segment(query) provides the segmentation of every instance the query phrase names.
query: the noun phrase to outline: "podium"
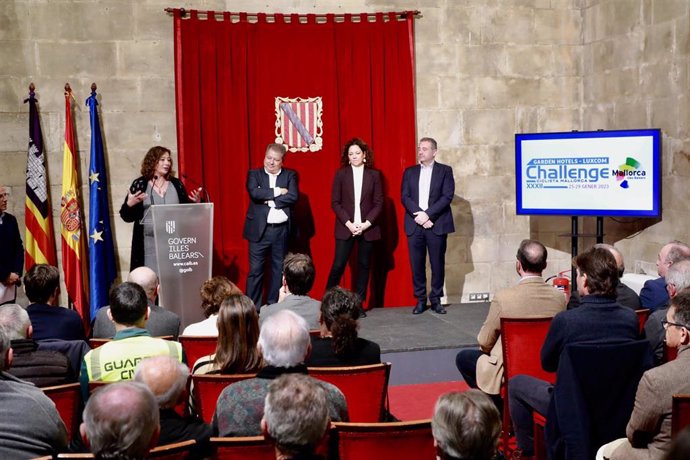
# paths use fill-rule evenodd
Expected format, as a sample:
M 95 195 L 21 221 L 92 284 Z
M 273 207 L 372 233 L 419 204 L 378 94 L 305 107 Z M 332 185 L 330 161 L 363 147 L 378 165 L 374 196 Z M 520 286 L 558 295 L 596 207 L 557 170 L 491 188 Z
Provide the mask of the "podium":
M 206 319 L 200 306 L 201 302 L 199 291 L 201 284 L 211 277 L 213 256 L 212 250 L 213 236 L 213 203 L 194 203 L 193 204 L 151 205 L 152 218 L 160 284 L 159 300 L 161 306 L 179 315 L 181 322 L 181 330 L 188 325 Z

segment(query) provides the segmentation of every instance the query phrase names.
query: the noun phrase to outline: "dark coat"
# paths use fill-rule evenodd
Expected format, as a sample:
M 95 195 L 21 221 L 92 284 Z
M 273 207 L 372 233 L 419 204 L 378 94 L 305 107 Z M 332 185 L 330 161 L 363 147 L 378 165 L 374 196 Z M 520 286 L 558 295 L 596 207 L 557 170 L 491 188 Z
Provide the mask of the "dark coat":
M 338 170 L 335 175 L 332 190 L 332 208 L 336 216 L 335 223 L 335 239 L 346 240 L 353 236 L 345 225 L 347 221 L 353 222 L 355 213 L 354 192 L 354 175 L 351 167 L 347 166 Z M 369 168 L 364 168 L 362 182 L 361 198 L 359 202 L 362 222 L 368 221 L 373 225 L 363 233 L 362 237 L 367 241 L 373 241 L 381 239 L 381 229 L 377 222 L 383 208 L 384 200 L 380 172 Z
M 282 168 L 276 179 L 276 187 L 289 189 L 287 194 L 275 197 L 273 188 L 270 188 L 269 176 L 262 167 L 248 171 L 246 187 L 250 197 L 243 233 L 243 237 L 249 241 L 256 242 L 261 240 L 267 225 L 267 219 L 270 208 L 266 202 L 273 201 L 276 208 L 284 211 L 287 215 L 289 225 L 291 225 L 292 209 L 298 198 L 297 174 L 293 170 Z
M 450 205 L 455 193 L 455 184 L 451 167 L 435 161 L 433 168 L 431 179 L 429 197 L 429 207 L 425 212 L 434 224 L 431 230 L 437 235 L 444 235 L 455 231 L 454 223 Z M 403 205 L 406 211 L 404 218 L 405 231 L 408 236 L 413 234 L 417 226 L 414 220 L 414 213 L 422 210 L 419 206 L 419 181 L 421 169 L 420 164 L 406 169 L 403 176 L 401 196 Z

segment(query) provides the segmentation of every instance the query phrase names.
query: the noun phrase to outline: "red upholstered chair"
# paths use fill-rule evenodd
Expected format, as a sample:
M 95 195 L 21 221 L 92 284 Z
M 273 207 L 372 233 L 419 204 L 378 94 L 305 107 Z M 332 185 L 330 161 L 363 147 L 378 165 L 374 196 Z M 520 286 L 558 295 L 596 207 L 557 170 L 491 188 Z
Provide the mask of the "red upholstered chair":
M 649 318 L 651 311 L 652 310 L 645 308 L 641 308 L 643 309 L 639 309 L 635 310 L 636 313 L 638 317 L 639 327 L 640 334 L 642 334 L 644 330 L 644 327 L 648 318 Z
M 665 363 L 676 359 L 677 355 L 677 348 L 667 346 L 664 342 L 663 361 Z
M 345 367 L 308 367 L 308 375 L 335 385 L 342 391 L 346 399 L 350 422 L 378 422 L 383 420 L 386 407 L 387 390 L 391 366 L 389 362 L 370 365 Z
M 215 374 L 198 374 L 192 376 L 192 391 L 198 415 L 207 423 L 211 423 L 212 418 L 215 411 L 217 400 L 224 388 L 231 384 L 245 379 L 254 378 L 257 374 L 231 374 L 227 375 Z
M 42 390 L 55 404 L 59 414 L 65 424 L 67 431 L 68 439 L 72 438 L 73 434 L 78 432 L 78 427 L 80 423 L 82 405 L 80 387 L 80 383 L 72 383 L 41 388 Z
M 181 344 L 185 354 L 189 368 L 192 369 L 197 360 L 202 357 L 215 353 L 218 338 L 215 336 L 187 336 L 181 335 L 178 339 Z
M 509 379 L 521 373 L 554 383 L 557 374 L 544 371 L 541 365 L 541 349 L 552 320 L 550 317 L 535 318 L 501 318 L 501 336 L 503 356 L 504 376 L 504 382 L 501 392 L 503 399 L 503 416 L 502 439 L 504 453 L 509 458 L 509 441 L 512 424 L 509 411 L 508 396 Z
M 273 446 L 262 436 L 254 436 L 252 437 L 211 437 L 210 442 L 215 451 L 214 459 L 225 460 L 275 460 L 275 451 Z
M 674 437 L 684 428 L 690 424 L 690 394 L 679 394 L 673 395 L 672 410 L 672 436 Z
M 434 460 L 436 456 L 431 429 L 431 424 L 430 420 L 386 423 L 347 423 L 335 422 L 331 435 L 337 442 L 340 460 L 361 460 L 365 459 L 388 460 Z

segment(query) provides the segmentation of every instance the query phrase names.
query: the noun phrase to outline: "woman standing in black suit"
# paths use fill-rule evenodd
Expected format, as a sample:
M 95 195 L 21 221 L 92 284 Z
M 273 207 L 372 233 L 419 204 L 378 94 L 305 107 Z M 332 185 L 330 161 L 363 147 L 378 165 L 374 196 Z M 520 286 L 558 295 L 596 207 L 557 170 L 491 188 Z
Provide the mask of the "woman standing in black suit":
M 336 172 L 332 190 L 332 208 L 335 214 L 335 235 L 336 241 L 334 259 L 327 282 L 327 289 L 339 284 L 354 245 L 358 243 L 358 256 L 355 289 L 363 303 L 366 297 L 369 274 L 370 260 L 374 241 L 381 239 L 381 230 L 378 224 L 384 201 L 380 173 L 373 168 L 373 155 L 366 143 L 358 138 L 354 138 L 346 143 L 341 156 L 341 168 Z

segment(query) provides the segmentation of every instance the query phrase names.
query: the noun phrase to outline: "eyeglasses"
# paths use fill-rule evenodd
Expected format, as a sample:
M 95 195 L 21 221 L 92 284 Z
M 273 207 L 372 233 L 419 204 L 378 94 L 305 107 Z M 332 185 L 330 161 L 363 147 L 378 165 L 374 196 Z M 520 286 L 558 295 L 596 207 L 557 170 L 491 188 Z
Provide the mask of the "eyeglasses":
M 661 323 L 665 330 L 666 328 L 667 330 L 668 326 L 674 326 L 684 328 L 690 331 L 690 327 L 684 324 L 677 323 L 673 322 L 670 322 L 665 319 L 664 318 L 661 322 Z

